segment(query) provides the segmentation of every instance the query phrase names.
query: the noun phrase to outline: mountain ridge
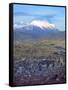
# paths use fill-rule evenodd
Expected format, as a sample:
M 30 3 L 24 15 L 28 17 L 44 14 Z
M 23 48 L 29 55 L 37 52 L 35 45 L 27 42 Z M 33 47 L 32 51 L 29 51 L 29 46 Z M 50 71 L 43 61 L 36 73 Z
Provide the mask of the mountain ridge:
M 29 26 L 18 29 L 15 29 L 14 32 L 14 38 L 17 40 L 31 40 L 29 39 L 36 40 L 41 38 L 45 38 L 46 40 L 46 38 L 51 39 L 56 38 L 54 39 L 59 38 L 64 38 L 65 36 L 65 32 L 64 31 L 60 31 L 57 29 L 50 29 L 52 30 L 48 29 L 42 29 L 36 26 L 32 25 L 32 26 L 27 27 Z

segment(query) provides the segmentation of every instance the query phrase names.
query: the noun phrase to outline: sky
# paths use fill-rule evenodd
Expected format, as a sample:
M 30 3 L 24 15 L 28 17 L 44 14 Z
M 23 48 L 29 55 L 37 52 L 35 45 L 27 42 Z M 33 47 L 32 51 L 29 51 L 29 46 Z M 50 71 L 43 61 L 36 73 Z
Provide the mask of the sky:
M 62 31 L 66 30 L 65 29 L 65 7 L 59 7 L 53 6 L 55 7 L 51 6 L 38 6 L 28 5 L 18 4 L 14 4 L 13 7 L 13 14 L 14 24 L 18 24 L 19 26 L 19 24 L 23 25 L 24 24 L 29 23 L 34 20 L 41 20 L 46 21 L 55 25 L 57 29 L 58 29 Z

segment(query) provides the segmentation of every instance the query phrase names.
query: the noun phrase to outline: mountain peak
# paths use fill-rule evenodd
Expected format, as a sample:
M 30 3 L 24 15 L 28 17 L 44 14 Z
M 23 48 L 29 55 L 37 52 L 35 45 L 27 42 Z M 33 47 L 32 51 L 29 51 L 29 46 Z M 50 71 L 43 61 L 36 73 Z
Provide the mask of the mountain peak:
M 31 26 L 32 25 L 42 28 L 40 29 L 48 28 L 46 29 L 51 29 L 55 28 L 55 25 L 51 23 L 50 23 L 47 21 L 38 20 L 34 20 L 31 22 Z

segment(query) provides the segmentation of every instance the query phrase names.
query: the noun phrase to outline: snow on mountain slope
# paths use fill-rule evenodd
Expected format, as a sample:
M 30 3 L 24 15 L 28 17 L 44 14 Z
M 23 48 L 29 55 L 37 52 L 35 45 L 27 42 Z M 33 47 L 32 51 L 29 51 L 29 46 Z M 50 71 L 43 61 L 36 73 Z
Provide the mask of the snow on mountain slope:
M 25 27 L 35 26 L 40 28 L 41 30 L 45 29 L 50 30 L 54 30 L 56 28 L 55 24 L 49 23 L 48 21 L 38 20 L 34 20 L 30 22 L 31 23 L 25 24 L 25 25 L 21 23 L 21 24 L 18 23 L 17 25 L 15 22 L 14 27 L 14 29 L 17 29 Z
M 42 29 L 46 28 L 51 29 L 55 28 L 55 25 L 50 23 L 46 21 L 36 20 L 35 20 L 31 22 L 31 25 L 34 25 L 41 28 Z

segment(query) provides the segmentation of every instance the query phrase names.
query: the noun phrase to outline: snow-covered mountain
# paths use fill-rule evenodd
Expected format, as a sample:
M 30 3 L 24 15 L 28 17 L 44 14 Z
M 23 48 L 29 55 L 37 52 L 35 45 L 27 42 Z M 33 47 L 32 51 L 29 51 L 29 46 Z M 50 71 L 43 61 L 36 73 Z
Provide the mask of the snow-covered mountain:
M 31 22 L 26 24 L 22 23 L 20 23 L 14 24 L 14 28 L 16 29 L 20 28 L 19 29 L 24 27 L 35 26 L 41 28 L 41 30 L 46 29 L 50 29 L 48 30 L 55 29 L 56 28 L 55 24 L 49 23 L 48 21 L 38 20 L 35 20 L 31 21 Z
M 31 25 L 32 25 L 42 28 L 40 29 L 48 28 L 46 29 L 51 29 L 55 28 L 55 25 L 50 23 L 46 21 L 37 20 L 33 20 L 31 23 Z
M 64 38 L 65 34 L 64 31 L 59 31 L 54 24 L 50 23 L 46 21 L 37 20 L 33 20 L 33 21 L 28 24 L 28 23 L 23 25 L 22 22 L 19 26 L 19 24 L 13 28 L 16 29 L 14 31 L 14 35 L 15 39 L 23 40 L 24 39 L 33 39 L 46 38 L 51 38 L 49 39 L 54 38 Z

